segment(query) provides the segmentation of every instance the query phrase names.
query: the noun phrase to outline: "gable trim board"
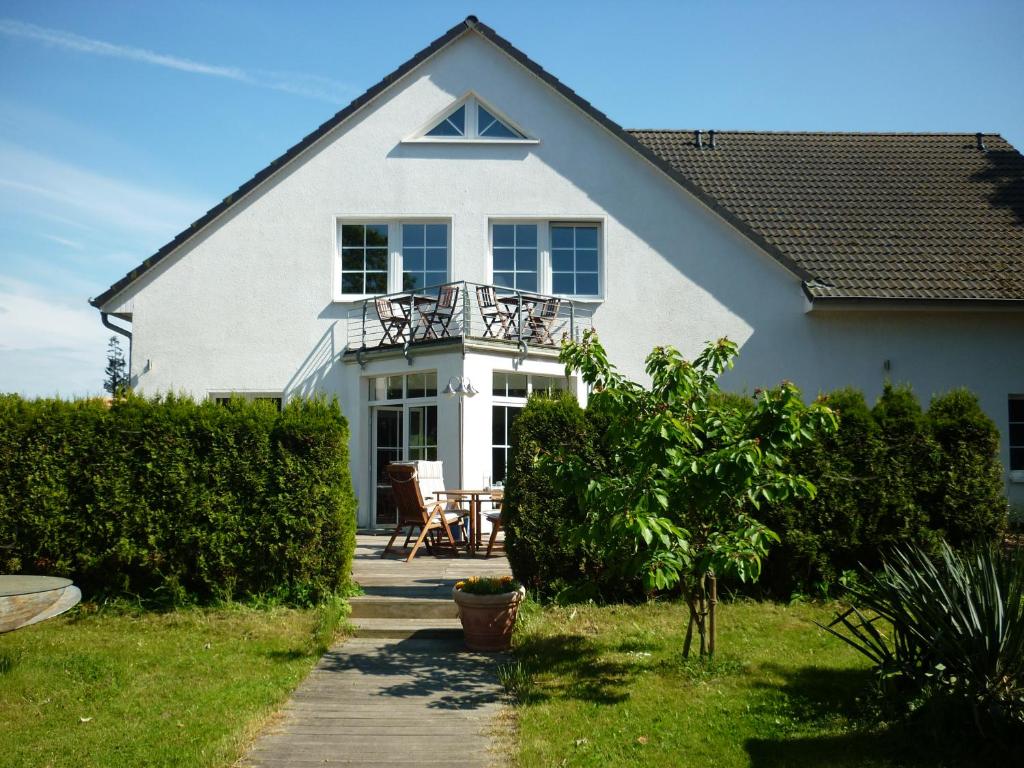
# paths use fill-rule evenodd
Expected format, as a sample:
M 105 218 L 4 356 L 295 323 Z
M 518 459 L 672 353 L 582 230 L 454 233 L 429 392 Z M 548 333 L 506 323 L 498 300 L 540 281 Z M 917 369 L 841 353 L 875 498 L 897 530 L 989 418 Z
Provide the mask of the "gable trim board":
M 1024 295 L 1007 298 L 981 298 L 965 295 L 948 298 L 905 296 L 859 296 L 837 290 L 819 279 L 753 226 L 673 163 L 640 140 L 637 136 L 656 132 L 644 131 L 627 131 L 474 16 L 468 16 L 377 83 L 255 175 L 160 249 L 90 302 L 92 306 L 100 309 L 144 274 L 193 238 L 307 151 L 313 148 L 334 130 L 396 84 L 412 71 L 466 33 L 476 32 L 571 103 L 702 203 L 800 280 L 811 309 L 828 307 L 834 309 L 856 305 L 887 307 L 894 304 L 922 307 L 997 306 L 1004 309 L 1024 309 Z M 664 131 L 681 135 L 693 132 Z M 534 141 L 516 140 L 516 143 L 538 143 Z M 937 134 L 915 134 L 924 138 Z M 858 134 L 830 134 L 836 137 Z M 866 136 L 882 136 L 886 134 L 860 134 Z M 824 135 L 807 133 L 790 135 Z

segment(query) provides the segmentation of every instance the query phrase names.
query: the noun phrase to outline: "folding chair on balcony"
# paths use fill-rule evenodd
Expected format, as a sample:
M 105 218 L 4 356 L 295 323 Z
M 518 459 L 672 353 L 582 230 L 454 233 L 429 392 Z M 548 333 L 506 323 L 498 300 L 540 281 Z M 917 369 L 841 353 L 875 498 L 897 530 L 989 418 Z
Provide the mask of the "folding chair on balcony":
M 455 284 L 440 285 L 437 301 L 424 311 L 422 317 L 425 328 L 424 337 L 436 339 L 450 337 L 449 327 L 456 312 L 459 294 L 459 285 Z
M 507 308 L 497 300 L 493 286 L 477 286 L 476 293 L 479 310 L 484 322 L 484 329 L 483 336 L 493 338 L 504 338 L 508 335 L 510 320 L 510 314 Z
M 527 318 L 531 340 L 535 343 L 540 344 L 553 345 L 554 341 L 551 331 L 557 319 L 561 304 L 561 299 L 551 297 L 543 302 L 540 307 L 531 312 Z
M 395 540 L 402 531 L 408 529 L 402 552 L 407 548 L 414 532 L 419 529 L 420 533 L 405 562 L 411 561 L 424 543 L 430 552 L 435 553 L 435 547 L 441 543 L 440 534 L 444 534 L 454 554 L 458 554 L 458 547 L 450 526 L 459 522 L 461 516 L 458 512 L 445 510 L 437 500 L 425 501 L 421 492 L 415 465 L 394 463 L 388 465 L 385 470 L 391 483 L 398 512 L 398 521 L 390 539 L 382 552 L 382 557 L 389 552 Z
M 376 310 L 384 332 L 384 336 L 380 341 L 381 346 L 386 342 L 393 344 L 404 343 L 405 333 L 409 325 L 409 320 L 400 310 L 396 312 L 394 303 L 386 297 L 376 297 L 375 302 Z

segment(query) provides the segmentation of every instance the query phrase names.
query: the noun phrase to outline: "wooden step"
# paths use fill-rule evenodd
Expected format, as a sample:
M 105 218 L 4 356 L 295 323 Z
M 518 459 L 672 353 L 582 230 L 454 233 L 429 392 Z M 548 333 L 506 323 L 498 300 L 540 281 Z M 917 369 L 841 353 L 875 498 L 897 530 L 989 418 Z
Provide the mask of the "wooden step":
M 459 617 L 457 607 L 450 595 L 450 590 L 445 590 L 436 598 L 366 595 L 349 598 L 352 619 L 371 618 L 416 619 L 450 619 Z
M 413 639 L 455 639 L 461 637 L 463 633 L 461 622 L 456 618 L 357 618 L 352 621 L 355 627 L 355 637 L 362 638 Z

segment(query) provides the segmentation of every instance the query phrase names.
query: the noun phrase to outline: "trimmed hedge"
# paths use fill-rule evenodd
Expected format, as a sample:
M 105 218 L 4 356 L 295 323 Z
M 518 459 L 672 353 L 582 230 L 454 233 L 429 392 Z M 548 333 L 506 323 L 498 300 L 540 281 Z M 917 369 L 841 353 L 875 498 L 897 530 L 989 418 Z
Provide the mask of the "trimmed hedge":
M 845 388 L 829 395 L 828 404 L 840 414 L 840 429 L 793 456 L 794 471 L 810 479 L 818 489 L 817 497 L 763 506 L 757 517 L 782 537 L 766 558 L 759 587 L 777 596 L 825 591 L 861 563 L 873 569 L 886 547 L 913 542 L 932 547 L 943 537 L 955 546 L 994 538 L 1007 523 L 998 429 L 968 390 L 957 390 L 933 399 L 925 413 L 910 388 L 886 386 L 874 408 L 869 408 L 861 391 Z M 509 558 L 517 578 L 544 596 L 562 592 L 613 598 L 636 593 L 635 585 L 606 584 L 602 581 L 599 554 L 584 552 L 573 540 L 583 513 L 533 461 L 540 449 L 556 442 L 570 445 L 600 461 L 597 416 L 581 410 L 572 397 L 557 400 L 531 399 L 513 431 L 506 501 Z M 751 403 L 750 399 L 722 392 L 721 397 L 741 408 Z
M 563 392 L 551 397 L 533 395 L 512 426 L 511 436 L 513 448 L 510 455 L 503 506 L 503 528 L 506 534 L 505 547 L 514 574 L 521 583 L 542 597 L 552 598 L 567 590 L 577 596 L 586 596 L 600 576 L 600 563 L 587 552 L 574 537 L 574 533 L 583 521 L 583 514 L 574 497 L 564 491 L 554 480 L 534 466 L 536 457 L 551 446 L 562 445 L 598 461 L 596 446 L 598 442 L 594 425 L 571 394 Z
M 53 574 L 72 577 L 90 599 L 102 595 L 134 595 L 147 600 L 171 603 L 263 596 L 305 605 L 339 589 L 347 581 L 354 549 L 355 505 L 348 465 L 348 425 L 335 402 L 294 400 L 279 413 L 270 403 L 235 400 L 224 406 L 174 396 L 152 399 L 129 396 L 107 404 L 101 400 L 24 399 L 12 394 L 0 396 L 0 569 L 9 572 Z

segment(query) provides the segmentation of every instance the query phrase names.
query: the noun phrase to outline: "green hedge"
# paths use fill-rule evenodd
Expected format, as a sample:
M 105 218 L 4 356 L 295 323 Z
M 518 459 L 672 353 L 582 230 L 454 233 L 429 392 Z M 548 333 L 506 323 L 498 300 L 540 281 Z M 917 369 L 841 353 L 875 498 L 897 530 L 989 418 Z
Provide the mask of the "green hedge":
M 117 399 L 110 406 L 99 400 L 26 400 L 12 394 L 0 396 L 0 569 L 9 572 L 55 574 L 73 578 L 88 598 L 119 594 L 172 603 L 260 596 L 307 604 L 341 588 L 348 578 L 354 546 L 355 505 L 348 465 L 348 425 L 335 402 L 294 400 L 279 413 L 270 403 L 235 400 L 224 406 L 178 397 Z
M 782 537 L 765 561 L 760 587 L 777 596 L 825 591 L 861 563 L 874 568 L 884 550 L 892 545 L 910 542 L 932 546 L 944 537 L 955 547 L 976 540 L 991 540 L 1006 525 L 1007 515 L 997 429 L 970 392 L 960 389 L 934 399 L 925 413 L 909 388 L 888 386 L 872 409 L 858 390 L 843 389 L 830 394 L 827 402 L 840 414 L 839 432 L 822 438 L 793 457 L 794 471 L 809 478 L 818 487 L 817 497 L 764 506 L 757 517 Z M 531 398 L 515 427 L 507 483 L 506 506 L 509 558 L 517 577 L 542 595 L 592 593 L 608 599 L 636 593 L 635 585 L 605 584 L 601 577 L 600 557 L 575 545 L 573 533 L 583 514 L 533 461 L 545 444 L 564 443 L 588 453 L 595 462 L 602 460 L 595 447 L 601 430 L 595 414 L 582 411 L 570 396 L 557 400 Z M 722 397 L 741 407 L 751 399 L 723 393 Z
M 812 480 L 819 490 L 815 499 L 790 501 L 764 509 L 761 519 L 781 535 L 783 542 L 772 550 L 765 564 L 763 586 L 780 596 L 794 592 L 821 593 L 860 564 L 876 568 L 884 551 L 894 545 L 912 543 L 933 549 L 943 537 L 955 546 L 993 539 L 1006 524 L 1007 514 L 997 426 L 983 413 L 974 394 L 959 389 L 933 399 L 926 413 L 909 387 L 886 386 L 874 407 L 869 409 L 860 391 L 846 389 L 830 394 L 829 403 L 840 415 L 839 431 L 793 458 L 798 470 Z
M 535 459 L 542 451 L 556 445 L 565 445 L 597 462 L 595 426 L 570 393 L 561 393 L 552 397 L 532 396 L 512 427 L 511 438 L 513 446 L 507 471 L 503 518 L 508 558 L 517 579 L 541 597 L 551 598 L 563 593 L 579 597 L 597 595 L 601 571 L 600 562 L 583 548 L 573 535 L 582 521 L 582 513 L 574 497 L 566 493 L 554 480 L 534 467 Z

